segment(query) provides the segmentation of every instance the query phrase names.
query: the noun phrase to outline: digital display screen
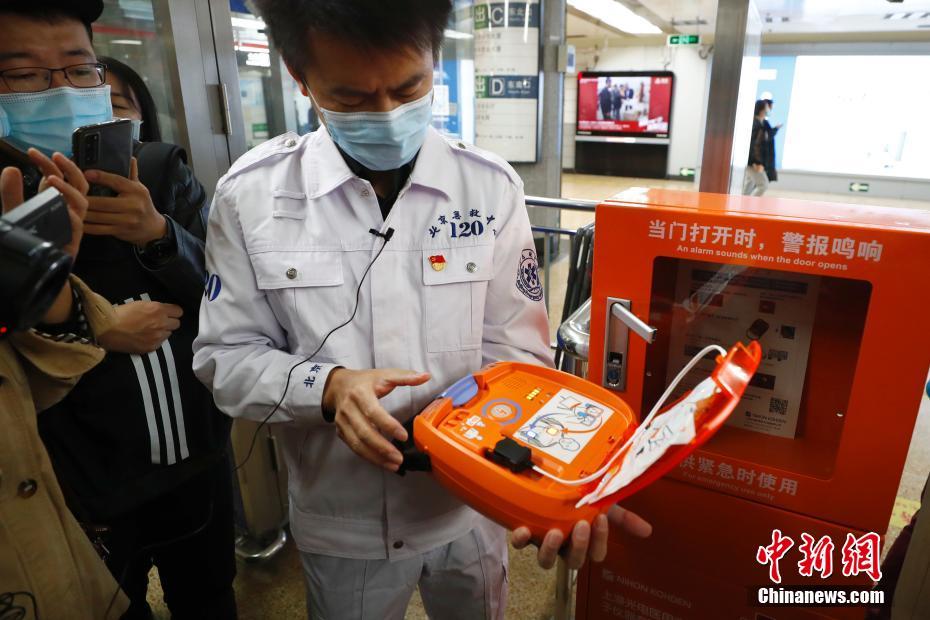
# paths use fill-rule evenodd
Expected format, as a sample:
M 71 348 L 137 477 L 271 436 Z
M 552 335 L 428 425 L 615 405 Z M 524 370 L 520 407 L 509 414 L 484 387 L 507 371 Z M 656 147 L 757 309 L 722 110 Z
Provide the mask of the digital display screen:
M 614 72 L 610 73 L 579 73 L 578 80 L 577 133 L 581 135 L 669 137 L 670 120 L 674 75 L 670 72 Z

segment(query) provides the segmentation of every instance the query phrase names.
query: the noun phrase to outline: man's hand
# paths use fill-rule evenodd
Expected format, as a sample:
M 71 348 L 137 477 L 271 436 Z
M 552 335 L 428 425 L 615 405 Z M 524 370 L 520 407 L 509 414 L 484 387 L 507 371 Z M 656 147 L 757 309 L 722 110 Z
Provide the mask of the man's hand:
M 149 301 L 133 301 L 115 307 L 116 321 L 112 328 L 99 337 L 99 344 L 108 351 L 133 354 L 145 354 L 156 350 L 180 325 L 180 319 L 183 314 L 182 308 L 175 305 Z
M 89 185 L 83 173 L 74 162 L 62 154 L 57 152 L 50 158 L 34 148 L 30 148 L 27 152 L 30 161 L 42 172 L 43 176 L 39 186 L 39 191 L 43 191 L 49 187 L 53 187 L 62 193 L 68 207 L 72 230 L 72 240 L 62 250 L 73 257 L 77 256 L 79 246 L 84 230 L 84 222 L 88 206 L 87 195 Z M 17 169 L 18 181 L 14 184 L 18 189 L 18 200 L 22 203 L 22 178 Z
M 406 441 L 407 433 L 399 421 L 392 417 L 379 403 L 379 399 L 393 391 L 395 387 L 421 385 L 430 379 L 430 374 L 398 369 L 353 370 L 338 368 L 330 372 L 323 394 L 323 408 L 334 412 L 338 436 L 358 455 L 376 465 L 391 471 L 397 471 L 403 459 L 399 450 L 391 444 L 391 440 Z
M 752 167 L 756 172 L 760 172 L 761 173 L 765 171 L 765 167 L 761 164 L 753 164 Z
M 92 183 L 106 187 L 117 193 L 115 197 L 89 196 L 89 207 L 86 219 L 86 233 L 93 235 L 109 235 L 141 247 L 151 241 L 164 237 L 167 232 L 167 222 L 164 216 L 156 210 L 148 190 L 138 179 L 138 166 L 136 158 L 132 158 L 130 178 L 95 170 L 86 171 L 85 177 Z
M 586 521 L 579 521 L 573 529 L 569 543 L 563 550 L 564 534 L 559 530 L 550 530 L 538 548 L 537 561 L 542 568 L 549 569 L 554 565 L 560 552 L 570 569 L 579 569 L 587 558 L 596 563 L 604 560 L 607 550 L 608 524 L 614 525 L 637 537 L 645 538 L 651 535 L 652 529 L 651 525 L 636 514 L 614 505 L 606 515 L 599 515 L 594 521 L 593 526 Z M 514 530 L 511 541 L 516 550 L 525 547 L 530 541 L 531 534 L 528 528 L 521 527 Z

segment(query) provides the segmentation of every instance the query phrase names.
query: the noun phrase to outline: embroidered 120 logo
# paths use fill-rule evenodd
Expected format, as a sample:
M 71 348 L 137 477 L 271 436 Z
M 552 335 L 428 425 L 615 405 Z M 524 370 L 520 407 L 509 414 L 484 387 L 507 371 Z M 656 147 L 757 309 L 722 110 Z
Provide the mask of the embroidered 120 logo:
M 534 250 L 530 249 L 524 249 L 521 254 L 518 272 L 517 283 L 517 287 L 520 292 L 533 301 L 540 301 L 543 297 L 543 291 L 538 272 L 538 263 L 537 256 Z

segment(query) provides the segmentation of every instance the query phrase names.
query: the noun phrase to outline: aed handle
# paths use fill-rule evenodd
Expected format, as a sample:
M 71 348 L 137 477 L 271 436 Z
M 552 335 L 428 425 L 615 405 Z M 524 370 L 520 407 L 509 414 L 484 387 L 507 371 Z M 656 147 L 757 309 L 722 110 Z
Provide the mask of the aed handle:
M 403 459 L 396 473 L 402 477 L 408 472 L 428 472 L 432 471 L 430 458 L 429 455 L 419 450 L 416 446 L 414 440 L 414 421 L 417 416 L 414 416 L 402 425 L 407 432 L 407 440 L 402 442 L 397 440 L 393 441 L 393 445 L 400 451 Z

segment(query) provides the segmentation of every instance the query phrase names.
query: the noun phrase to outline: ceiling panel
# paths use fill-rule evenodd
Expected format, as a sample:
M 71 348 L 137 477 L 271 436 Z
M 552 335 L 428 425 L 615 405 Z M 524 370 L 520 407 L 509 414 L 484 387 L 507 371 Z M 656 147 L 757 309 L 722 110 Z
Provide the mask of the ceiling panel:
M 628 37 L 634 39 L 634 35 L 626 35 L 614 29 L 600 25 L 580 12 L 576 12 L 570 9 L 567 15 L 566 32 L 568 43 L 577 45 L 579 40 L 588 39 L 597 40 L 607 38 L 611 39 Z
M 917 31 L 930 28 L 930 0 L 905 0 L 899 3 L 891 3 L 884 0 L 757 0 L 756 3 L 764 22 L 764 33 L 835 33 Z M 716 15 L 717 0 L 638 0 L 639 3 L 682 31 L 702 31 L 706 28 L 712 31 Z M 706 26 L 693 24 L 697 20 L 708 22 Z

